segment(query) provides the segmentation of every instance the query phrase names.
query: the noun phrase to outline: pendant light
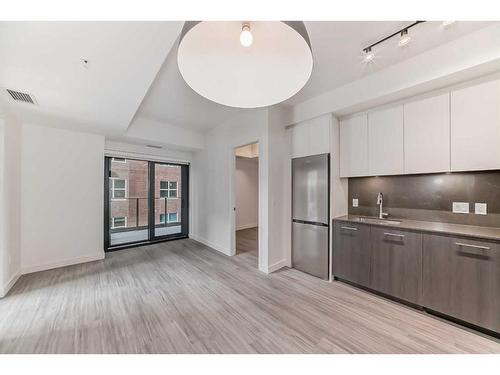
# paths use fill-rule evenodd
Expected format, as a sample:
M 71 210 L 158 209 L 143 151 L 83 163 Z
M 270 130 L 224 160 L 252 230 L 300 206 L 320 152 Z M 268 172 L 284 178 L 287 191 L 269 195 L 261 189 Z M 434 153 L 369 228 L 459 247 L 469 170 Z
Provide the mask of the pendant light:
M 309 37 L 304 23 L 297 21 L 258 21 L 254 22 L 242 21 L 217 22 L 213 21 L 193 21 L 186 22 L 181 33 L 177 54 L 177 59 L 179 70 L 184 80 L 195 92 L 212 101 L 228 106 L 242 108 L 255 108 L 273 105 L 282 102 L 297 93 L 308 81 L 312 72 L 313 60 Z

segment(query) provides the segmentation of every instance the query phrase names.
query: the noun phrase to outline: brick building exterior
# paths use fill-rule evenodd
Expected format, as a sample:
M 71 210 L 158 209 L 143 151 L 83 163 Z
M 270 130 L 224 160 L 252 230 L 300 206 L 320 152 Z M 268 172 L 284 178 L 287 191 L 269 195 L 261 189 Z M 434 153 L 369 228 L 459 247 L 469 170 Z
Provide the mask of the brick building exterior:
M 118 158 L 112 158 L 110 167 L 111 175 L 109 183 L 110 205 L 110 228 L 116 230 L 125 228 L 148 227 L 148 197 L 149 179 L 148 162 L 144 161 Z M 181 167 L 175 165 L 161 164 L 155 164 L 155 226 L 181 222 Z

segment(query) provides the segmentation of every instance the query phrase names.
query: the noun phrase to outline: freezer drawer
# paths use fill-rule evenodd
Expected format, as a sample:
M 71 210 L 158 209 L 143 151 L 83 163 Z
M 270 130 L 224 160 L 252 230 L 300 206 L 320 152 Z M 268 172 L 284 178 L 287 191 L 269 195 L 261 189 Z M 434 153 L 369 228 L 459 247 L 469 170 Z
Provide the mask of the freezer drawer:
M 292 222 L 292 267 L 323 279 L 328 279 L 329 261 L 329 230 L 328 226 L 322 226 Z
M 325 223 L 329 222 L 329 154 L 317 155 L 292 159 L 292 218 L 300 220 Z

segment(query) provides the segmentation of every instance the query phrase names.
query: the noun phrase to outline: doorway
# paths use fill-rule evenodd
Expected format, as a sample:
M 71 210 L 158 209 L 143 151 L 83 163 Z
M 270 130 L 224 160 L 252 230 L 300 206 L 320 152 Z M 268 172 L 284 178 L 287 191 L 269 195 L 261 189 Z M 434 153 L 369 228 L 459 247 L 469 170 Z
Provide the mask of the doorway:
M 187 165 L 114 157 L 105 157 L 105 174 L 104 183 L 105 187 L 104 228 L 105 237 L 104 241 L 105 251 L 111 251 L 126 247 L 134 246 L 176 238 L 186 238 L 188 234 L 188 208 L 189 166 Z
M 234 180 L 235 218 L 235 245 L 236 255 L 244 257 L 254 266 L 258 268 L 258 256 L 259 244 L 258 238 L 259 226 L 259 146 L 257 142 L 239 147 L 234 150 L 235 164 Z

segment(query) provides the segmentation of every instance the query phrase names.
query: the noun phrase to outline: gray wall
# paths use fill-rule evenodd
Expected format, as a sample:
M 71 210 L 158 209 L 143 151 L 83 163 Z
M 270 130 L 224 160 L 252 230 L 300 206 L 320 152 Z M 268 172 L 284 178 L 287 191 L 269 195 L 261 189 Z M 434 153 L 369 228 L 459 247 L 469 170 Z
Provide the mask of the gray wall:
M 354 214 L 374 216 L 378 214 L 376 199 L 378 192 L 382 192 L 384 196 L 384 211 L 394 217 L 418 220 L 441 221 L 453 223 L 488 226 L 500 226 L 500 171 L 487 171 L 483 172 L 451 173 L 416 175 L 351 178 L 348 183 L 349 213 Z M 452 201 L 470 202 L 470 214 L 465 214 L 452 213 Z M 476 203 L 488 203 L 488 215 L 474 215 L 474 204 Z M 352 207 L 352 198 L 359 198 L 359 208 Z

